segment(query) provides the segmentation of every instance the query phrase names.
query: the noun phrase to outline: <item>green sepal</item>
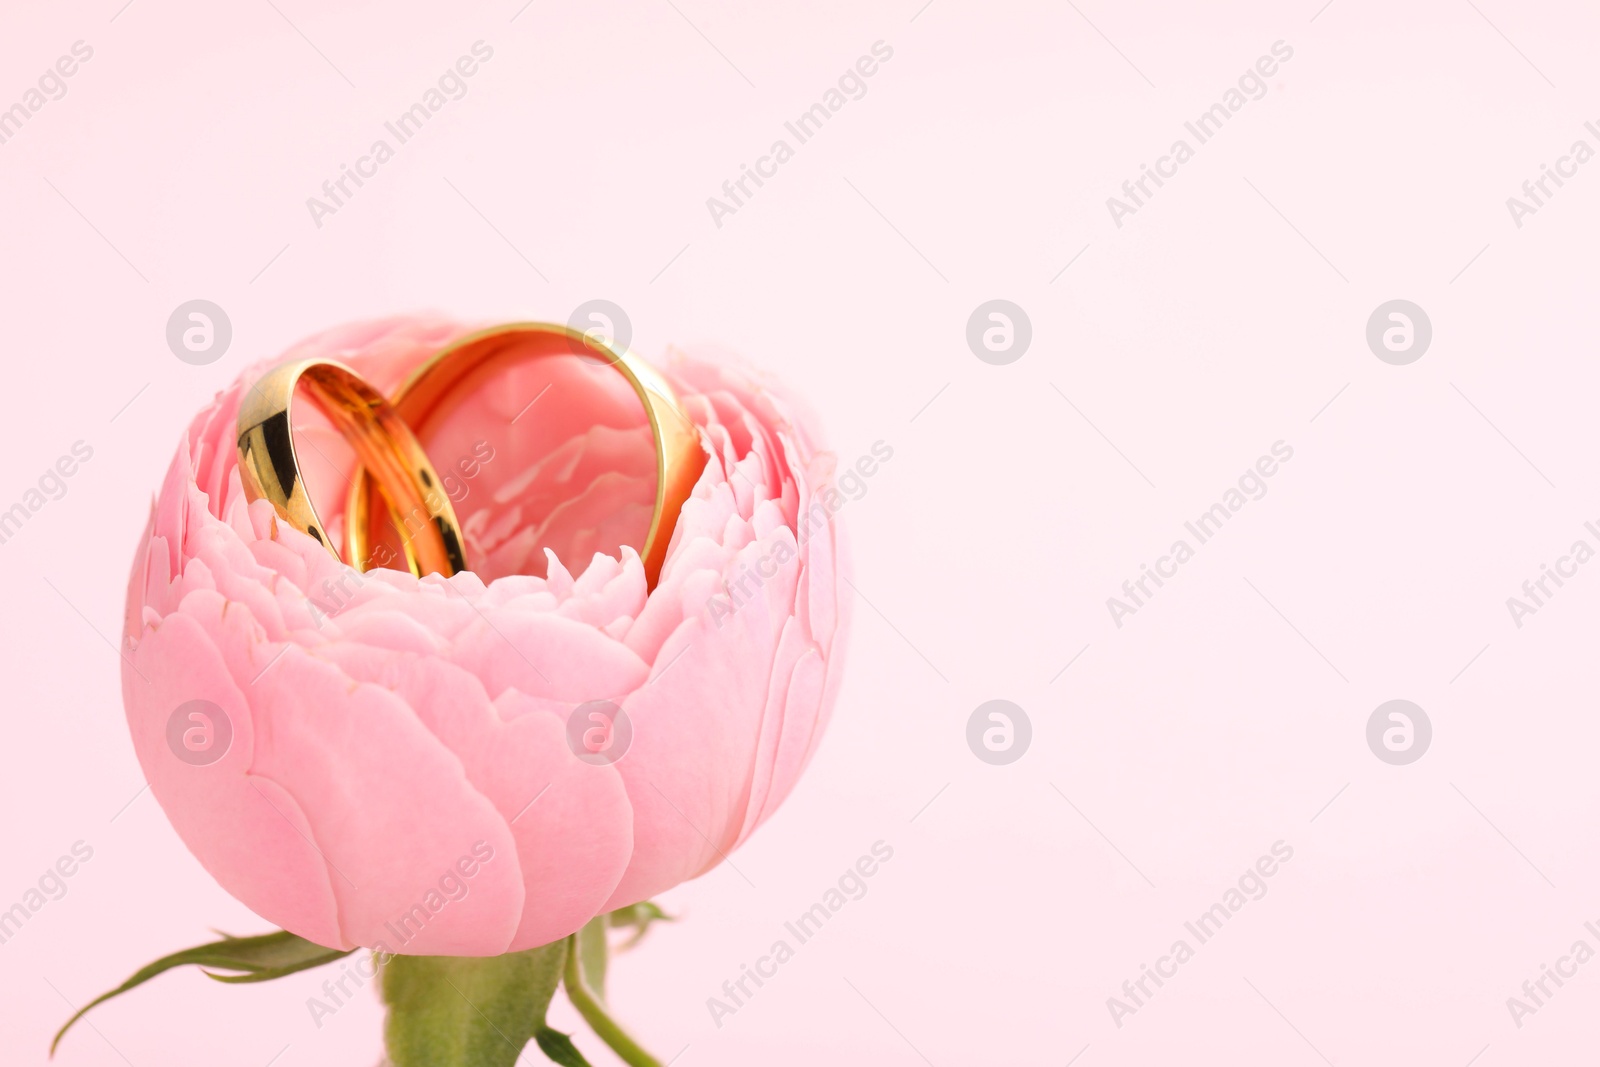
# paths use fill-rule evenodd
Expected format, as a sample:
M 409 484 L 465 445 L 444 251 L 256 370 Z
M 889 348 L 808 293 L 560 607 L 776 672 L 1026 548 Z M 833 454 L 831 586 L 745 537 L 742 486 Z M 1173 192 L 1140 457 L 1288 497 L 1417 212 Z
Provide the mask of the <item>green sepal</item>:
M 605 915 L 591 920 L 576 933 L 576 947 L 583 977 L 599 1000 L 605 1002 L 605 985 L 608 966 L 609 948 L 607 937 L 608 924 Z
M 51 1056 L 69 1028 L 92 1008 L 138 986 L 169 969 L 190 964 L 239 974 L 224 975 L 205 970 L 206 975 L 220 982 L 237 983 L 266 981 L 332 962 L 355 951 L 326 948 L 282 930 L 269 934 L 242 938 L 223 934 L 223 940 L 184 950 L 159 959 L 139 970 L 120 986 L 96 998 L 77 1011 L 57 1033 L 51 1045 Z
M 574 1046 L 568 1035 L 545 1026 L 536 1033 L 535 1038 L 541 1051 L 552 1061 L 564 1067 L 592 1067 L 589 1063 Z
M 642 940 L 651 925 L 656 922 L 676 922 L 676 917 L 666 914 L 658 905 L 651 901 L 643 901 L 610 912 L 606 918 L 611 928 L 633 928 L 634 934 L 617 947 L 617 951 L 626 951 Z
M 547 1008 L 561 982 L 569 938 L 540 948 L 491 957 L 389 956 L 383 967 L 381 989 L 388 1012 L 384 1030 L 387 1054 L 394 1067 L 512 1067 L 529 1041 L 548 1029 L 545 1024 Z M 560 1048 L 562 1036 L 551 1046 Z M 539 1045 L 546 1050 L 546 1038 Z

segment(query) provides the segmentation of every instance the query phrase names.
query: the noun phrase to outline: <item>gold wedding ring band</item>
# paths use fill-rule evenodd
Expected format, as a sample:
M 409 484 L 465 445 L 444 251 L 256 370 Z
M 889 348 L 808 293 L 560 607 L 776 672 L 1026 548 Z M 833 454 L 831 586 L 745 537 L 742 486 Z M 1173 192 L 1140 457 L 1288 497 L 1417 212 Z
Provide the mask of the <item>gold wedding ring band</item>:
M 683 412 L 674 391 L 658 371 L 629 352 L 616 349 L 594 337 L 560 324 L 514 323 L 490 328 L 463 338 L 419 366 L 390 398 L 397 413 L 418 437 L 426 437 L 431 426 L 496 373 L 517 361 L 570 354 L 614 369 L 629 383 L 648 416 L 656 453 L 656 494 L 650 527 L 639 553 L 649 588 L 655 587 L 683 503 L 687 500 L 707 460 L 696 425 Z M 383 487 L 382 479 L 358 470 L 347 507 L 347 544 L 352 561 L 364 560 L 375 535 L 374 493 Z
M 240 477 L 248 500 L 269 499 L 278 517 L 322 543 L 336 559 L 341 557 L 306 490 L 293 435 L 292 401 L 302 381 L 310 398 L 354 449 L 358 460 L 346 509 L 343 559 L 359 570 L 369 569 L 380 514 L 386 514 L 400 536 L 411 573 L 451 575 L 468 568 L 461 529 L 440 480 L 418 439 L 496 372 L 519 360 L 571 354 L 613 368 L 627 381 L 647 413 L 656 453 L 656 491 L 651 523 L 640 553 L 649 589 L 655 587 L 679 515 L 708 459 L 698 429 L 683 411 L 672 388 L 656 370 L 630 353 L 563 325 L 518 322 L 474 333 L 436 354 L 414 372 L 389 401 L 350 368 L 329 360 L 309 360 L 279 366 L 257 381 L 241 403 L 237 424 Z
M 257 382 L 241 402 L 237 423 L 240 477 L 248 500 L 267 499 L 282 520 L 321 542 L 337 560 L 339 555 L 307 492 L 293 436 L 292 406 L 297 385 L 304 382 L 309 396 L 355 450 L 364 473 L 370 471 L 386 502 L 391 521 L 402 534 L 405 554 L 412 573 L 419 576 L 435 572 L 448 576 L 466 568 L 461 533 L 450 503 L 429 460 L 406 423 L 380 393 L 350 368 L 329 360 L 306 360 L 277 367 Z

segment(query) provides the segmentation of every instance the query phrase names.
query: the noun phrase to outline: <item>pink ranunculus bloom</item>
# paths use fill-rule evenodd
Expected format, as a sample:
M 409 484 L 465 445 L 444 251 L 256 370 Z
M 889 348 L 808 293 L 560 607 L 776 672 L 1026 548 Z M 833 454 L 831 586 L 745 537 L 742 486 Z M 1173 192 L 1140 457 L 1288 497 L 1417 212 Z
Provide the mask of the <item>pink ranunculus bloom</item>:
M 840 540 L 825 505 L 833 462 L 792 402 L 730 361 L 671 353 L 666 368 L 711 457 L 678 523 L 657 589 L 648 592 L 640 561 L 620 533 L 654 491 L 650 443 L 618 413 L 608 368 L 524 366 L 508 372 L 422 441 L 456 503 L 474 572 L 418 579 L 399 569 L 353 570 L 242 493 L 235 444 L 239 398 L 270 363 L 253 367 L 195 418 L 180 443 L 134 560 L 125 615 L 123 693 L 135 749 L 152 791 L 184 842 L 225 889 L 264 918 L 319 944 L 413 954 L 490 955 L 551 943 L 603 912 L 639 901 L 707 871 L 745 839 L 789 794 L 821 738 L 839 683 L 845 627 Z M 465 329 L 442 321 L 401 319 L 341 327 L 307 340 L 280 358 L 338 358 L 386 391 Z M 353 454 L 333 432 L 312 427 L 299 436 L 304 475 L 330 532 L 337 530 Z M 632 726 L 626 754 L 611 763 L 570 742 L 569 718 L 587 701 L 614 701 Z M 187 718 L 182 706 L 218 708 L 226 723 Z M 221 758 L 182 750 L 212 740 Z

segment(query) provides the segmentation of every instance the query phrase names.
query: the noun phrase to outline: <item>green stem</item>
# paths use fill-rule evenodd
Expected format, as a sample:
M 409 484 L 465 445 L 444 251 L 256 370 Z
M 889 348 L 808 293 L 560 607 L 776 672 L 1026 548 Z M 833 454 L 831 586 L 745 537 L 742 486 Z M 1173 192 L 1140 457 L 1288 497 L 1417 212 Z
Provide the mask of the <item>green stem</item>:
M 609 1014 L 598 998 L 588 987 L 581 972 L 577 934 L 568 938 L 568 950 L 565 964 L 564 981 L 570 1001 L 593 1030 L 624 1062 L 634 1067 L 662 1067 L 662 1063 L 639 1046 Z

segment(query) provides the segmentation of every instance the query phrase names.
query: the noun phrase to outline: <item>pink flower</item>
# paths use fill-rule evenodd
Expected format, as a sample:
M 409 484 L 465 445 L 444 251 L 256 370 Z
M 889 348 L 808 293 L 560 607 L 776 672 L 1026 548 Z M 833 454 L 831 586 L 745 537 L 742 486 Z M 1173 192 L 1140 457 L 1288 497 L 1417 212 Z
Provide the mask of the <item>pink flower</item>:
M 357 573 L 275 517 L 266 501 L 247 505 L 236 468 L 235 421 L 241 393 L 266 366 L 253 367 L 195 418 L 178 447 L 135 559 L 125 614 L 123 692 L 135 749 L 153 793 L 187 846 L 228 891 L 267 920 L 323 945 L 419 954 L 490 955 L 542 945 L 573 932 L 594 915 L 639 901 L 713 868 L 787 797 L 819 741 L 837 692 L 845 627 L 838 534 L 823 503 L 833 460 L 776 389 L 728 363 L 671 353 L 667 369 L 711 456 L 679 520 L 658 587 L 650 592 L 633 549 L 578 558 L 618 539 L 619 515 L 638 517 L 639 474 L 626 459 L 650 445 L 626 427 L 595 427 L 606 368 L 578 367 L 588 391 L 525 406 L 551 369 L 518 368 L 423 440 L 446 483 L 455 475 L 473 572 L 420 579 L 395 569 Z M 346 326 L 307 340 L 281 358 L 336 357 L 387 391 L 411 368 L 465 330 L 439 321 L 395 320 Z M 581 760 L 567 736 L 573 710 L 591 700 L 614 701 L 632 724 L 631 746 L 617 762 Z M 328 431 L 304 435 L 305 476 L 331 531 L 341 511 L 351 453 Z M 212 761 L 182 757 L 184 729 L 223 753 Z M 529 530 L 574 554 L 536 559 Z M 227 720 L 190 719 L 180 706 L 206 700 Z

